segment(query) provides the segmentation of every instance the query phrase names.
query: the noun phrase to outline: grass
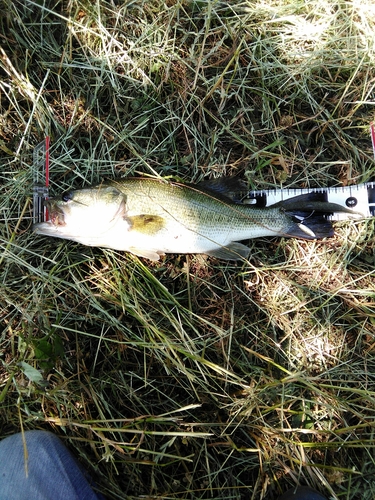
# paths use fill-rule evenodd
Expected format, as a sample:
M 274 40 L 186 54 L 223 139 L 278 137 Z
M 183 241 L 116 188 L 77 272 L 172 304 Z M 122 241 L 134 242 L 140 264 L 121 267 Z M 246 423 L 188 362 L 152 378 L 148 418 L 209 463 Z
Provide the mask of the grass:
M 32 150 L 48 133 L 51 137 L 51 190 L 55 192 L 137 173 L 177 177 L 190 182 L 233 174 L 243 176 L 252 188 L 350 185 L 374 179 L 375 168 L 368 128 L 374 117 L 374 48 L 375 8 L 370 0 L 290 2 L 148 1 L 123 2 L 78 0 L 47 2 L 1 0 L 0 173 L 2 187 L 0 197 L 0 319 L 0 437 L 25 429 L 48 429 L 58 434 L 96 479 L 100 490 L 109 498 L 276 499 L 281 492 L 298 484 L 308 484 L 332 499 L 374 499 L 375 351 L 374 220 L 336 223 L 336 237 L 326 242 L 266 239 L 251 242 L 252 256 L 247 264 L 228 263 L 203 256 L 170 255 L 155 264 L 121 252 L 88 248 L 70 242 L 38 238 L 31 231 Z

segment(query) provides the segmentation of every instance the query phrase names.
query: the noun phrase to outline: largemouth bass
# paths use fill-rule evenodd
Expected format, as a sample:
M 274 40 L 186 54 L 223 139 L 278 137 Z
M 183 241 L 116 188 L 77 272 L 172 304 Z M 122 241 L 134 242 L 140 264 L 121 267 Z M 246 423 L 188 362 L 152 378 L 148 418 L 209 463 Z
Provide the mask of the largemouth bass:
M 323 201 L 314 193 L 295 197 L 266 208 L 255 207 L 234 201 L 223 194 L 223 183 L 214 183 L 212 189 L 206 183 L 204 187 L 150 178 L 129 178 L 124 180 L 114 181 L 97 186 L 68 192 L 47 201 L 50 221 L 34 224 L 34 231 L 38 234 L 71 240 L 90 246 L 103 247 L 126 251 L 156 261 L 165 253 L 202 253 L 212 255 L 222 259 L 235 260 L 248 257 L 250 249 L 238 241 L 268 236 L 298 237 L 310 240 L 333 236 L 333 227 L 324 214 L 340 211 L 351 211 L 344 207 Z

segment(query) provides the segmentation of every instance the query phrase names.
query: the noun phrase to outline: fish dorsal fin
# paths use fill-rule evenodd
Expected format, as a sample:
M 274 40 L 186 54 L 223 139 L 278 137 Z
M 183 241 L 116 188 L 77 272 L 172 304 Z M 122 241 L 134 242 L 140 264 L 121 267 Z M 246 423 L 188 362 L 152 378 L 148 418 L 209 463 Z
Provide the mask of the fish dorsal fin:
M 165 221 L 163 217 L 157 215 L 149 214 L 139 214 L 141 215 L 127 216 L 126 219 L 130 226 L 129 231 L 135 231 L 144 234 L 150 235 L 154 235 L 164 227 Z
M 222 198 L 226 201 L 241 203 L 248 190 L 245 182 L 241 179 L 237 177 L 233 176 L 231 177 L 224 177 L 213 179 L 205 180 L 198 183 L 198 184 L 194 186 L 203 191 L 212 193 L 217 197 Z

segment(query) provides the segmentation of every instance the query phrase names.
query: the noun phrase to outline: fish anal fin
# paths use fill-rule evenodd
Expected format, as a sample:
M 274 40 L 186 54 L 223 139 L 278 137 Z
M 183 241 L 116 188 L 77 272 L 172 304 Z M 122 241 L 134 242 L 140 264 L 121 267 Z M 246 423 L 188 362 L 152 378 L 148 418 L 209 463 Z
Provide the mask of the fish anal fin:
M 225 246 L 206 252 L 206 254 L 223 260 L 240 260 L 247 259 L 250 252 L 250 248 L 243 244 L 238 242 L 232 242 Z
M 165 221 L 163 217 L 157 215 L 149 214 L 141 214 L 139 215 L 129 216 L 125 218 L 129 223 L 130 226 L 129 231 L 135 231 L 144 234 L 150 235 L 154 235 L 164 227 Z

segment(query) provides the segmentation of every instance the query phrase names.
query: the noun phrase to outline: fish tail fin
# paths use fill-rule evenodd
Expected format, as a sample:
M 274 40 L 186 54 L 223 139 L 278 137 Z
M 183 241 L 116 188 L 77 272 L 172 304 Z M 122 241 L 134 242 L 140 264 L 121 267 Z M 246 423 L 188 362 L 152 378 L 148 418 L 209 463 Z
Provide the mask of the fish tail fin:
M 355 213 L 346 207 L 333 203 L 328 202 L 324 192 L 311 192 L 281 201 L 273 206 L 278 207 L 282 210 L 291 218 L 291 225 L 285 229 L 285 235 L 291 237 L 296 237 L 310 240 L 315 239 L 320 239 L 333 236 L 334 232 L 332 224 L 328 217 L 336 212 L 344 212 Z
M 275 207 L 279 207 L 286 212 L 301 212 L 305 213 L 310 211 L 316 213 L 331 215 L 334 213 L 339 212 L 349 213 L 354 215 L 359 213 L 344 206 L 327 201 L 327 194 L 324 192 L 311 192 L 280 201 L 272 206 Z
M 320 239 L 334 236 L 334 230 L 331 222 L 322 214 L 315 213 L 311 214 L 300 212 L 297 214 L 290 215 L 291 223 L 285 230 L 283 235 L 289 237 L 300 238 L 309 240 Z

